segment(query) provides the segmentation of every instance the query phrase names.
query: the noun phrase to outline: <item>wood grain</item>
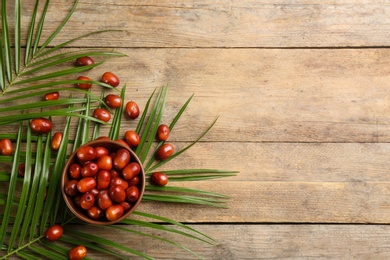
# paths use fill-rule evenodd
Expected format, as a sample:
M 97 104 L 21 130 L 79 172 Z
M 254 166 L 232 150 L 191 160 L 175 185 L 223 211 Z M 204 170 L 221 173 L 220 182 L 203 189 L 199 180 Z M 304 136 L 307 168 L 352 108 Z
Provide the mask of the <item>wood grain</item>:
M 175 241 L 179 241 L 206 259 L 224 259 L 228 260 L 239 259 L 362 259 L 386 259 L 390 257 L 390 252 L 388 246 L 390 239 L 388 225 L 316 225 L 246 225 L 241 224 L 229 225 L 189 225 L 192 227 L 211 236 L 220 243 L 216 246 L 209 246 L 200 242 L 195 242 L 187 238 L 167 234 L 163 235 Z M 110 236 L 118 242 L 124 243 L 160 259 L 196 259 L 194 256 L 171 245 L 151 239 L 146 239 L 136 235 L 130 235 L 117 230 L 115 235 Z M 162 232 L 133 227 L 132 229 L 150 233 L 161 237 Z M 99 234 L 97 230 L 90 227 L 79 227 L 83 230 Z M 91 257 L 95 254 L 91 252 Z
M 72 36 L 82 35 L 95 30 L 110 29 L 120 29 L 126 31 L 119 36 L 109 35 L 102 40 L 101 36 L 94 37 L 80 41 L 72 46 L 111 47 L 242 47 L 304 47 L 385 46 L 389 45 L 390 34 L 388 28 L 390 6 L 382 1 L 353 1 L 349 0 L 324 2 L 311 0 L 303 1 L 231 1 L 227 0 L 219 1 L 158 1 L 108 1 L 101 1 L 97 4 L 89 1 L 81 1 L 74 15 L 63 33 L 55 43 L 68 38 L 70 32 Z M 57 0 L 52 2 L 55 10 L 51 9 L 47 18 L 47 25 L 43 35 L 47 36 L 59 24 L 70 8 L 69 1 Z M 28 16 L 31 12 L 35 1 L 29 0 L 24 5 L 24 24 L 28 24 Z
M 389 70 L 390 63 L 387 58 L 390 54 L 389 49 L 367 49 L 315 50 L 311 49 L 277 50 L 255 49 L 123 49 L 122 51 L 127 57 L 110 59 L 106 64 L 84 74 L 98 81 L 103 73 L 113 67 L 120 77 L 122 84 L 127 84 L 126 100 L 136 100 L 143 109 L 149 96 L 156 87 L 169 84 L 170 88 L 166 112 L 164 120 L 171 121 L 184 102 L 193 94 L 196 94 L 188 109 L 178 124 L 172 137 L 176 141 L 194 140 L 198 135 L 191 129 L 205 129 L 219 115 L 219 120 L 212 132 L 205 137 L 205 141 L 237 142 L 390 142 Z M 127 122 L 124 127 L 134 127 L 134 122 Z

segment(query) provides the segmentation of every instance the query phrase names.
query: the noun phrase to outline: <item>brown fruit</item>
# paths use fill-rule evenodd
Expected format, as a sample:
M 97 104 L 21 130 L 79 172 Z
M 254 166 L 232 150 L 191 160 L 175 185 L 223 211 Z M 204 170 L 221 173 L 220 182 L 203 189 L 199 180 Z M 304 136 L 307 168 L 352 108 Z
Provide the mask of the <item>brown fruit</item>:
M 128 187 L 128 182 L 125 180 L 119 177 L 115 177 L 111 179 L 110 184 L 112 186 L 119 186 L 123 188 L 123 190 L 126 190 Z
M 65 192 L 67 195 L 72 196 L 72 197 L 77 195 L 78 194 L 78 190 L 77 187 L 78 181 L 76 180 L 72 180 L 68 181 L 65 185 Z
M 121 107 L 122 103 L 122 100 L 120 96 L 119 95 L 111 94 L 110 94 L 105 97 L 105 102 L 108 107 L 113 108 L 117 108 Z
M 94 117 L 102 121 L 107 122 L 111 119 L 111 115 L 110 112 L 105 109 L 101 108 L 96 108 L 98 109 L 95 109 L 93 113 L 93 117 Z
M 94 60 L 90 57 L 86 56 L 82 57 L 80 57 L 76 59 L 75 65 L 78 66 L 85 66 L 92 65 L 94 64 Z
M 90 177 L 94 177 L 98 172 L 99 168 L 97 164 L 93 162 L 87 162 L 81 169 L 81 175 L 83 178 Z
M 63 233 L 63 229 L 61 225 L 54 225 L 50 227 L 45 231 L 45 235 L 46 239 L 50 241 L 51 242 L 58 240 L 62 235 Z
M 0 141 L 0 155 L 8 156 L 12 154 L 13 152 L 13 145 L 10 139 L 5 138 Z
M 124 179 L 129 180 L 138 175 L 141 169 L 139 164 L 135 162 L 130 162 L 132 163 L 127 164 L 125 168 L 122 170 L 122 174 Z
M 127 144 L 131 147 L 135 147 L 139 145 L 140 141 L 140 137 L 136 132 L 132 130 L 129 130 L 125 132 L 125 134 L 124 138 Z
M 102 76 L 101 80 L 102 82 L 107 84 L 113 87 L 117 87 L 119 85 L 120 81 L 119 79 L 114 73 L 110 72 L 105 72 Z
M 120 186 L 111 186 L 110 191 L 109 189 L 109 194 L 111 198 L 114 202 L 120 203 L 126 200 L 126 194 L 124 189 Z
M 138 176 L 134 176 L 134 177 L 129 180 L 128 179 L 129 186 L 137 186 L 139 182 L 139 178 Z
M 137 201 L 139 197 L 139 189 L 135 186 L 131 186 L 126 189 L 126 198 L 128 202 L 133 203 Z
M 113 166 L 112 159 L 108 154 L 97 159 L 96 163 L 100 171 L 101 170 L 111 170 Z
M 39 134 L 45 134 L 51 131 L 52 127 L 53 126 L 51 121 L 47 119 L 43 118 L 39 118 L 31 120 L 30 125 L 32 131 Z
M 92 146 L 86 145 L 82 146 L 77 150 L 77 155 L 78 159 L 85 162 L 94 160 L 96 157 L 96 153 L 95 149 Z
M 44 100 L 47 101 L 54 100 L 58 100 L 60 95 L 59 96 L 59 92 L 51 92 L 44 95 Z
M 87 213 L 90 218 L 96 220 L 102 219 L 104 216 L 104 211 L 100 208 L 96 206 L 92 206 L 92 207 L 88 209 Z
M 95 202 L 95 198 L 92 194 L 88 192 L 88 193 L 83 194 L 80 200 L 80 205 L 83 209 L 87 210 L 93 206 Z
M 95 178 L 91 177 L 87 177 L 85 178 L 84 178 L 79 181 L 78 180 L 77 187 L 78 191 L 82 193 L 85 193 L 91 190 L 96 187 L 96 182 Z
M 114 221 L 118 219 L 124 214 L 124 210 L 123 206 L 119 204 L 117 204 L 110 206 L 106 211 L 106 218 L 111 221 Z
M 160 172 L 156 172 L 152 174 L 151 179 L 152 183 L 158 186 L 165 186 L 168 182 L 168 177 L 167 175 Z
M 25 163 L 22 163 L 18 165 L 18 174 L 20 177 L 24 177 L 25 173 L 25 167 L 26 167 Z
M 137 103 L 133 101 L 128 101 L 125 108 L 125 111 L 127 115 L 130 119 L 135 119 L 139 116 L 140 112 L 139 108 Z
M 108 188 L 110 184 L 111 179 L 111 175 L 109 171 L 105 170 L 101 170 L 98 172 L 97 179 L 97 187 L 99 190 L 103 190 Z
M 75 179 L 79 179 L 81 175 L 81 167 L 79 164 L 75 163 L 74 163 L 69 166 L 69 168 L 68 173 L 70 177 L 70 178 Z
M 115 169 L 120 170 L 122 170 L 130 161 L 131 157 L 130 153 L 127 149 L 121 148 L 116 151 L 113 161 L 113 165 Z
M 156 153 L 157 158 L 161 160 L 164 160 L 170 157 L 174 152 L 174 147 L 173 145 L 169 143 L 166 143 L 159 147 Z
M 56 132 L 53 136 L 51 143 L 51 148 L 56 151 L 58 150 L 61 144 L 62 138 L 63 138 L 63 134 L 60 132 Z
M 69 259 L 72 260 L 81 260 L 86 257 L 87 253 L 87 250 L 85 246 L 79 245 L 73 248 L 69 251 Z
M 113 202 L 107 190 L 101 190 L 98 195 L 97 198 L 97 203 L 99 207 L 103 210 L 105 210 L 112 206 L 113 204 Z
M 158 140 L 162 141 L 166 141 L 168 139 L 170 132 L 170 130 L 168 126 L 164 124 L 161 124 L 158 128 L 157 132 L 157 136 Z
M 103 156 L 109 155 L 109 152 L 107 148 L 103 147 L 95 147 L 96 156 L 96 160 L 97 159 Z
M 78 88 L 86 90 L 91 88 L 92 87 L 92 83 L 85 82 L 87 83 L 81 82 L 83 83 L 77 83 L 77 85 L 76 85 Z M 85 81 L 91 81 L 91 79 L 85 76 L 80 76 L 76 79 L 78 80 Z

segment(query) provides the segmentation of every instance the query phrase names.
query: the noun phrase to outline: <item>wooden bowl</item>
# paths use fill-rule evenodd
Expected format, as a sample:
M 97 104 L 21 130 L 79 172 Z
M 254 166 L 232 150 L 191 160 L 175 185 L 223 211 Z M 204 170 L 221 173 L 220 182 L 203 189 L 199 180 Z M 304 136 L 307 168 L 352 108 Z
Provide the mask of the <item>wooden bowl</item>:
M 139 190 L 139 199 L 135 202 L 131 203 L 131 208 L 124 212 L 124 214 L 119 218 L 113 221 L 106 220 L 96 220 L 92 219 L 87 215 L 87 211 L 83 209 L 76 205 L 74 201 L 74 197 L 69 196 L 65 192 L 65 185 L 70 179 L 68 172 L 71 164 L 78 162 L 77 151 L 72 154 L 69 158 L 63 170 L 62 174 L 61 189 L 62 195 L 68 207 L 73 214 L 77 217 L 85 222 L 92 224 L 101 225 L 108 225 L 113 224 L 122 220 L 128 217 L 136 208 L 139 204 L 142 199 L 144 193 L 145 187 L 145 173 L 141 163 L 139 159 L 133 151 L 128 147 L 118 142 L 105 139 L 88 142 L 82 146 L 87 145 L 94 147 L 104 147 L 108 149 L 110 153 L 114 152 L 122 148 L 123 148 L 129 151 L 131 156 L 131 162 L 137 162 L 140 166 L 141 170 L 138 176 L 139 178 L 139 182 L 137 186 Z

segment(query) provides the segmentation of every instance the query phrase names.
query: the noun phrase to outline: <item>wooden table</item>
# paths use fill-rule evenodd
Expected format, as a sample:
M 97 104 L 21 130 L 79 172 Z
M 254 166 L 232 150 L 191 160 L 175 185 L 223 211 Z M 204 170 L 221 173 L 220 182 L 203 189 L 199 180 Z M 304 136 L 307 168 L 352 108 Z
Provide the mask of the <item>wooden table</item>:
M 218 115 L 218 122 L 202 140 L 169 166 L 169 168 L 213 168 L 239 171 L 238 176 L 208 181 L 184 183 L 186 187 L 200 188 L 233 196 L 228 203 L 229 209 L 196 206 L 150 203 L 141 203 L 140 210 L 162 215 L 187 224 L 215 238 L 220 245 L 213 247 L 186 239 L 181 241 L 207 259 L 238 259 L 285 258 L 388 259 L 390 255 L 390 180 L 389 176 L 390 162 L 390 52 L 387 47 L 390 43 L 390 6 L 379 1 L 289 1 L 285 0 L 271 1 L 222 0 L 218 1 L 82 0 L 57 42 L 96 30 L 119 29 L 124 31 L 97 35 L 72 43 L 71 49 L 83 47 L 115 49 L 128 57 L 114 58 L 92 72 L 97 76 L 109 68 L 117 73 L 128 88 L 127 98 L 135 100 L 143 107 L 155 87 L 170 84 L 165 120 L 171 120 L 182 103 L 195 92 L 194 98 L 172 134 L 170 139 L 179 148 L 196 139 Z M 134 239 L 111 234 L 119 240 L 125 240 L 139 249 L 160 259 L 193 259 L 192 255 L 176 248 L 144 238 Z M 47 32 L 60 22 L 71 6 L 67 0 L 52 1 L 57 7 L 49 12 Z M 124 128 L 133 126 L 130 121 Z

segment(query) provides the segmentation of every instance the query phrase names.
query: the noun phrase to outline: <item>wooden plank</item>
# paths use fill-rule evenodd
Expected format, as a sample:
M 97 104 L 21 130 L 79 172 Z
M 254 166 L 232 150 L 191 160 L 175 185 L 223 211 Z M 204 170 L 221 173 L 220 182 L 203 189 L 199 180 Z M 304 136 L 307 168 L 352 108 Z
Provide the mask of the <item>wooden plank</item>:
M 141 203 L 139 210 L 176 219 L 183 222 L 200 223 L 204 222 L 273 223 L 373 223 L 390 223 L 390 205 L 388 199 L 390 195 L 390 182 L 284 182 L 238 181 L 208 181 L 187 184 L 184 186 L 193 188 L 204 189 L 232 196 L 228 203 L 229 209 L 216 209 L 211 207 L 184 205 L 176 205 L 165 203 Z
M 387 58 L 390 54 L 389 49 L 354 49 L 328 50 L 299 49 L 277 50 L 253 49 L 122 49 L 128 57 L 112 59 L 105 64 L 84 74 L 97 81 L 106 70 L 113 70 L 120 76 L 122 83 L 128 85 L 126 100 L 134 99 L 143 109 L 147 99 L 156 87 L 166 84 L 170 86 L 167 110 L 165 120 L 171 120 L 188 97 L 195 93 L 195 97 L 187 111 L 176 127 L 177 136 L 182 136 L 181 141 L 188 141 L 187 135 L 192 132 L 194 127 L 204 129 L 219 115 L 219 120 L 213 131 L 204 140 L 221 141 L 260 142 L 390 142 L 390 109 L 389 104 L 388 69 L 390 63 Z M 133 127 L 135 122 L 129 122 L 128 127 Z
M 388 46 L 390 37 L 389 26 L 389 16 L 390 6 L 382 1 L 368 1 L 364 0 L 356 1 L 347 0 L 326 2 L 309 0 L 305 1 L 271 1 L 267 0 L 259 1 L 182 1 L 178 3 L 174 1 L 132 1 L 123 0 L 119 1 L 101 1 L 97 4 L 90 1 L 81 1 L 76 12 L 56 43 L 69 39 L 69 35 L 75 36 L 103 29 L 120 29 L 125 31 L 118 36 L 110 35 L 93 37 L 81 41 L 71 46 L 114 47 L 291 47 Z M 71 6 L 69 1 L 57 0 L 52 2 L 52 6 L 49 10 L 44 36 L 53 31 L 66 15 Z M 33 8 L 34 1 L 23 1 L 23 8 L 24 28 L 28 28 L 28 18 Z M 13 11 L 10 6 L 9 11 Z
M 179 108 L 192 93 L 196 95 L 184 116 L 179 122 L 175 130 L 181 136 L 191 133 L 194 126 L 204 129 L 219 115 L 219 120 L 213 131 L 204 140 L 221 141 L 284 142 L 390 142 L 390 107 L 386 105 L 389 101 L 388 72 L 389 62 L 387 58 L 390 54 L 389 49 L 320 50 L 304 49 L 273 50 L 255 49 L 127 49 L 122 51 L 129 56 L 113 60 L 90 73 L 91 77 L 98 78 L 111 65 L 128 87 L 127 99 L 137 100 L 143 108 L 147 98 L 154 88 L 166 84 L 170 86 L 166 119 L 172 119 Z
M 315 225 L 189 225 L 192 227 L 211 236 L 220 243 L 213 247 L 190 239 L 135 227 L 131 228 L 138 231 L 142 231 L 174 240 L 188 247 L 206 259 L 223 259 L 230 260 L 237 259 L 292 259 L 296 258 L 301 259 L 386 259 L 390 257 L 390 252 L 388 247 L 390 227 L 386 225 Z M 160 259 L 196 259 L 192 255 L 171 245 L 148 238 L 144 238 L 136 235 L 128 235 L 120 231 L 106 233 L 110 238 L 144 252 Z M 101 230 L 91 227 L 76 227 L 100 235 Z M 90 256 L 102 256 L 91 251 Z

